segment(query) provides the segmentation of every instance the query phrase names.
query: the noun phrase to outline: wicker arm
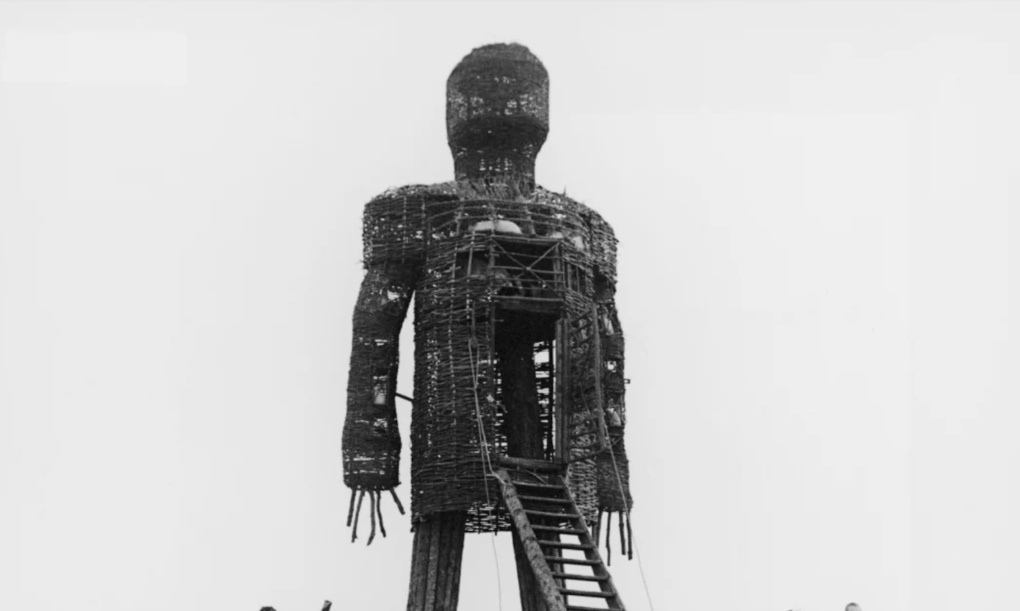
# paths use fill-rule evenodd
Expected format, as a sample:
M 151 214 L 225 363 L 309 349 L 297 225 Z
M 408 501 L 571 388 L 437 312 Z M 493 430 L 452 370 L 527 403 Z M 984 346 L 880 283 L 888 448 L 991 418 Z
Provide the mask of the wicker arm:
M 626 421 L 624 362 L 624 339 L 613 299 L 609 298 L 598 303 L 599 327 L 604 367 L 602 381 L 605 415 L 611 450 L 598 456 L 599 476 L 598 485 L 600 510 L 611 512 L 628 512 L 633 503 L 629 490 L 629 466 L 624 443 L 624 433 Z
M 610 514 L 605 526 L 611 525 L 611 513 L 618 513 L 621 547 L 629 558 L 631 554 L 630 541 L 630 511 L 633 505 L 629 480 L 629 463 L 624 442 L 624 434 L 626 422 L 624 356 L 624 337 L 617 313 L 614 297 L 615 285 L 609 278 L 597 278 L 596 300 L 599 317 L 599 329 L 604 367 L 602 381 L 605 415 L 610 445 L 609 451 L 604 452 L 596 457 L 599 516 L 597 532 L 602 530 L 602 514 Z M 607 532 L 606 544 L 608 553 L 611 533 Z
M 357 521 L 364 493 L 369 492 L 373 533 L 382 490 L 392 491 L 399 483 L 399 465 L 401 446 L 395 405 L 400 331 L 413 293 L 415 271 L 412 266 L 390 262 L 369 267 L 363 281 L 353 317 L 353 341 L 348 382 L 347 412 L 342 441 L 345 485 L 353 489 L 348 519 L 349 526 L 353 517 L 356 538 Z M 394 493 L 393 498 L 404 513 Z M 359 497 L 355 511 L 355 496 Z
M 602 360 L 602 397 L 611 450 L 602 453 L 596 458 L 599 513 L 612 512 L 628 513 L 633 503 L 629 489 L 629 466 L 623 439 L 626 422 L 624 352 L 624 336 L 617 313 L 615 299 L 617 276 L 617 241 L 612 227 L 598 213 L 588 210 L 588 222 L 591 233 L 592 256 L 594 264 L 594 299 L 597 308 Z

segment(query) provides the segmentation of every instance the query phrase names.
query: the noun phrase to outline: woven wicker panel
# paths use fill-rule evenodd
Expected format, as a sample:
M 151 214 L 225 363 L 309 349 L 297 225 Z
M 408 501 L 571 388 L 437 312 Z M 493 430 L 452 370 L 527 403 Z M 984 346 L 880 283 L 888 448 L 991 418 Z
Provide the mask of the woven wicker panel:
M 363 219 L 364 263 L 366 271 L 353 316 L 353 339 L 351 365 L 348 378 L 348 410 L 343 433 L 342 449 L 345 471 L 345 484 L 353 488 L 373 490 L 389 489 L 398 485 L 401 442 L 396 422 L 395 392 L 399 360 L 398 347 L 400 331 L 414 291 L 419 283 L 424 253 L 424 238 L 422 232 L 422 213 L 426 200 L 451 196 L 432 193 L 428 187 L 417 185 L 388 191 L 367 203 Z
M 348 389 L 348 416 L 344 432 L 345 483 L 355 488 L 382 489 L 398 485 L 400 443 L 394 402 L 399 332 L 413 292 L 415 296 L 415 367 L 411 435 L 411 503 L 414 522 L 438 511 L 467 511 L 466 531 L 509 530 L 510 522 L 499 507 L 500 490 L 486 476 L 486 453 L 493 461 L 507 449 L 495 339 L 502 310 L 510 304 L 555 302 L 555 312 L 542 315 L 567 320 L 571 368 L 567 425 L 572 446 L 589 445 L 597 431 L 592 425 L 600 407 L 594 385 L 601 384 L 603 401 L 622 414 L 622 336 L 611 301 L 615 269 L 615 236 L 597 214 L 572 199 L 538 188 L 529 192 L 514 185 L 461 181 L 429 186 L 415 185 L 385 192 L 366 206 L 364 220 L 365 279 L 355 312 L 355 332 Z M 616 507 L 605 500 L 601 462 L 590 456 L 571 465 L 568 480 L 583 515 L 591 521 L 602 507 Z M 535 343 L 538 392 L 545 452 L 551 458 L 553 440 L 551 340 Z M 593 335 L 598 328 L 602 354 L 594 353 Z M 606 328 L 609 320 L 616 321 L 612 334 Z
M 600 511 L 613 512 L 627 512 L 633 507 L 633 501 L 630 494 L 629 475 L 629 464 L 623 440 L 626 421 L 624 355 L 624 336 L 616 309 L 612 299 L 612 286 L 608 285 L 606 290 L 596 295 L 602 353 L 600 360 L 602 364 L 601 381 L 603 391 L 604 413 L 610 442 L 612 446 L 611 451 L 600 454 L 597 460 L 598 488 L 598 502 Z
M 633 508 L 633 500 L 630 493 L 629 484 L 629 461 L 627 457 L 622 430 L 615 430 L 610 432 L 610 438 L 612 445 L 612 452 L 604 452 L 595 459 L 597 467 L 597 504 L 600 511 L 611 512 L 626 512 Z

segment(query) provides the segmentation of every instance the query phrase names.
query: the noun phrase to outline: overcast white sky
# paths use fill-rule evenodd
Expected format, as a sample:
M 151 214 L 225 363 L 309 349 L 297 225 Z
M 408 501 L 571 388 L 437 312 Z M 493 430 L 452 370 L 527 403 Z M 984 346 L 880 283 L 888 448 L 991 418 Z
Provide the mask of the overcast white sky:
M 521 42 L 544 62 L 551 76 L 551 133 L 538 162 L 538 181 L 596 207 L 615 227 L 621 241 L 619 303 L 627 341 L 635 535 L 655 610 L 840 611 L 852 599 L 866 611 L 993 609 L 1016 605 L 1018 480 L 1017 214 L 1020 125 L 1020 5 L 1013 3 L 453 3 L 225 2 L 0 3 L 0 602 L 18 610 L 317 610 L 327 597 L 340 609 L 403 609 L 412 547 L 407 519 L 385 504 L 390 537 L 367 547 L 350 544 L 340 454 L 352 312 L 360 280 L 360 213 L 364 202 L 391 185 L 447 181 L 453 174 L 444 125 L 445 79 L 470 49 L 491 42 Z M 498 609 L 497 569 L 489 536 L 470 536 L 462 581 L 461 609 Z M 631 611 L 650 609 L 637 562 L 612 562 L 614 579 Z M 518 609 L 510 537 L 497 536 L 503 609 Z M 401 391 L 411 392 L 410 337 L 406 333 Z M 410 411 L 400 406 L 406 447 Z

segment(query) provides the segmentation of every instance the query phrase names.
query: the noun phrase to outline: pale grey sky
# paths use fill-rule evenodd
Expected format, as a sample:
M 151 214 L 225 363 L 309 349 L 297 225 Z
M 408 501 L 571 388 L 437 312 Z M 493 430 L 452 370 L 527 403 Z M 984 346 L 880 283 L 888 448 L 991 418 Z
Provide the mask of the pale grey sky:
M 590 204 L 613 223 L 621 241 L 619 307 L 628 342 L 628 445 L 632 462 L 635 535 L 655 609 L 836 611 L 855 600 L 866 611 L 1002 608 L 1013 601 L 1019 539 L 1016 438 L 1020 349 L 1016 338 L 1017 229 L 1015 212 L 1020 134 L 1020 4 L 975 2 L 379 3 L 222 2 L 1 3 L 0 42 L 0 600 L 11 610 L 215 609 L 313 611 L 328 597 L 337 609 L 400 609 L 405 604 L 411 547 L 407 518 L 384 505 L 390 538 L 350 545 L 340 455 L 351 315 L 360 279 L 360 213 L 364 202 L 391 185 L 447 181 L 453 174 L 444 128 L 444 80 L 461 57 L 485 42 L 521 42 L 544 62 L 551 76 L 551 133 L 537 165 L 538 182 Z M 498 609 L 496 564 L 488 535 L 467 541 L 461 609 Z M 637 563 L 614 560 L 611 570 L 629 610 L 649 609 Z M 496 537 L 504 610 L 518 608 L 509 536 Z M 411 358 L 404 358 L 401 391 L 410 393 Z M 400 407 L 406 449 L 409 411 Z

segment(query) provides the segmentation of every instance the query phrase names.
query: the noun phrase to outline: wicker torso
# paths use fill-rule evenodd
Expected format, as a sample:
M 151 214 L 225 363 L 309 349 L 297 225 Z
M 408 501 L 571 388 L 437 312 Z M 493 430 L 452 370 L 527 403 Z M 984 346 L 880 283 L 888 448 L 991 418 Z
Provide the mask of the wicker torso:
M 486 489 L 486 458 L 507 452 L 495 340 L 504 322 L 499 307 L 509 304 L 538 310 L 514 316 L 533 317 L 538 327 L 553 319 L 564 320 L 562 340 L 569 350 L 570 377 L 562 392 L 571 397 L 564 426 L 571 448 L 589 442 L 591 415 L 598 404 L 606 406 L 620 474 L 626 479 L 626 458 L 622 447 L 623 401 L 623 340 L 612 299 L 615 282 L 616 241 L 611 229 L 594 211 L 568 197 L 537 188 L 525 196 L 489 191 L 483 196 L 460 183 L 404 187 L 384 193 L 366 205 L 364 220 L 365 269 L 380 271 L 378 286 L 363 288 L 359 304 L 374 303 L 383 311 L 389 305 L 395 318 L 403 318 L 412 289 L 415 295 L 415 367 L 411 438 L 412 509 L 414 522 L 437 511 L 467 510 L 467 531 L 508 530 L 509 523 L 498 507 L 499 492 L 491 478 Z M 612 473 L 614 493 L 598 480 L 608 479 L 601 457 L 585 457 L 582 450 L 572 450 L 569 477 L 573 495 L 586 518 L 593 521 L 599 510 L 619 511 L 630 505 L 629 492 L 620 490 Z M 352 408 L 369 396 L 395 392 L 395 364 L 386 377 L 374 376 L 369 357 L 360 373 L 353 362 L 348 394 Z M 394 471 L 399 451 L 399 436 L 395 437 L 396 451 L 377 464 L 366 459 L 366 478 L 348 485 L 370 482 L 372 468 Z M 345 458 L 348 469 L 357 463 L 358 447 L 370 447 L 345 430 Z M 369 454 L 388 442 L 392 450 L 396 421 L 385 423 Z M 395 361 L 395 339 L 373 345 Z M 553 388 L 538 393 L 547 419 Z M 387 474 L 375 488 L 396 484 L 392 474 Z M 521 270 L 494 271 L 499 265 L 521 265 Z M 546 445 L 552 453 L 551 427 Z

